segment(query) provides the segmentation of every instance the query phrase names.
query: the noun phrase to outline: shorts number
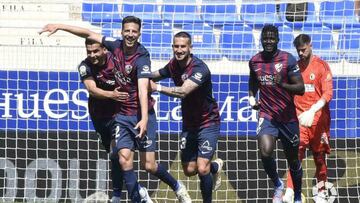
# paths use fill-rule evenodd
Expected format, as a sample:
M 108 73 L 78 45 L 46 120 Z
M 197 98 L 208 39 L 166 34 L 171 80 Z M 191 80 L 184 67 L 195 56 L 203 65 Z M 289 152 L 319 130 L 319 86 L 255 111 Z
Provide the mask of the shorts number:
M 180 149 L 185 149 L 186 145 L 186 139 L 184 136 L 182 139 L 181 137 Z

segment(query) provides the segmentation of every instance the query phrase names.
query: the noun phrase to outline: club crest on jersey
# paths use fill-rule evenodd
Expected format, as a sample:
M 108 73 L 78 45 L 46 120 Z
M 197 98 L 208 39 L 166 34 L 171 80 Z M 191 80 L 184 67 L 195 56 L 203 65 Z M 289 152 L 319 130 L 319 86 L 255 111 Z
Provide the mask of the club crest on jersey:
M 283 64 L 279 63 L 277 64 L 275 64 L 275 68 L 277 72 L 280 72 L 282 70 Z
M 79 67 L 79 72 L 81 77 L 85 76 L 87 74 L 86 69 L 87 68 L 83 65 Z
M 309 80 L 314 80 L 315 78 L 315 74 L 313 73 L 311 73 L 309 77 L 311 79 Z
M 182 81 L 186 81 L 184 80 L 188 79 L 188 75 L 187 74 L 183 74 L 181 77 Z
M 125 66 L 125 70 L 126 74 L 130 74 L 133 68 L 132 65 L 128 64 L 126 65 Z

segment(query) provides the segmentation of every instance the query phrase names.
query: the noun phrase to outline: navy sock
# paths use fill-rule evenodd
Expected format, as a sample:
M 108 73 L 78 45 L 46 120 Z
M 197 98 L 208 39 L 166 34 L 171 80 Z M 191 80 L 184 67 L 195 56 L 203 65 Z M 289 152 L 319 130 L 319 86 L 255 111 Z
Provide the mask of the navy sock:
M 176 179 L 172 177 L 170 173 L 166 172 L 168 171 L 162 166 L 163 165 L 157 164 L 157 170 L 154 175 L 160 179 L 162 181 L 169 185 L 173 190 L 173 191 L 177 191 L 179 185 Z
M 201 177 L 199 174 L 200 184 L 201 192 L 203 200 L 203 203 L 211 203 L 212 201 L 212 190 L 213 184 L 212 175 L 209 173 Z
M 293 181 L 294 189 L 294 200 L 300 200 L 301 198 L 302 180 L 303 171 L 302 169 L 301 162 L 298 160 L 291 163 L 290 164 L 290 173 Z
M 211 162 L 210 166 L 210 170 L 211 174 L 213 174 L 217 173 L 218 169 L 219 169 L 219 165 L 215 162 Z
M 264 157 L 260 158 L 262 159 L 263 166 L 265 170 L 265 171 L 269 177 L 273 182 L 275 187 L 279 187 L 281 184 L 281 180 L 280 182 L 278 174 L 277 172 L 275 160 L 271 157 Z
M 113 196 L 120 197 L 121 197 L 121 192 L 123 185 L 123 176 L 121 168 L 119 163 L 118 156 L 113 156 L 115 157 L 111 157 L 111 168 L 112 180 L 113 192 Z
M 126 185 L 128 192 L 130 198 L 133 203 L 137 203 L 141 202 L 141 200 L 138 188 L 139 187 L 136 176 L 134 170 L 130 170 L 126 171 L 123 171 L 123 175 Z

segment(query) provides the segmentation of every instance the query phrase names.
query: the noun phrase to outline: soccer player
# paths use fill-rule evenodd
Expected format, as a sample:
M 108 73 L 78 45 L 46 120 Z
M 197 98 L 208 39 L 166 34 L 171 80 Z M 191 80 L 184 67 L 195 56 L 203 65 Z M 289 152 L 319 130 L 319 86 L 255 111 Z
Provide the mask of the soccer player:
M 128 93 L 118 91 L 115 87 L 115 80 L 113 72 L 114 64 L 112 60 L 112 54 L 105 49 L 100 43 L 87 39 L 85 41 L 87 58 L 81 62 L 78 68 L 81 80 L 85 86 L 89 93 L 88 106 L 90 116 L 96 132 L 104 147 L 107 153 L 110 153 L 113 191 L 112 203 L 120 203 L 121 197 L 121 192 L 123 184 L 123 178 L 117 154 L 111 152 L 110 146 L 114 147 L 114 140 L 112 135 L 114 131 L 114 117 L 116 106 L 116 102 L 124 102 L 128 97 Z M 152 202 L 145 188 L 140 188 L 139 186 L 140 194 L 142 194 L 141 199 L 150 203 Z
M 312 50 L 312 45 L 310 36 L 305 34 L 300 34 L 295 39 L 293 43 L 297 51 L 299 58 L 298 64 L 305 84 L 305 94 L 301 96 L 297 95 L 294 99 L 297 113 L 300 125 L 300 140 L 299 153 L 298 155 L 301 162 L 304 159 L 306 148 L 309 148 L 312 152 L 316 168 L 315 176 L 316 176 L 318 182 L 324 181 L 324 184 L 327 180 L 327 168 L 325 159 L 326 155 L 330 153 L 330 147 L 329 142 L 330 134 L 330 116 L 329 103 L 332 98 L 333 93 L 332 74 L 328 64 L 317 56 L 313 55 Z M 284 198 L 284 202 L 292 202 L 290 201 L 293 194 L 293 181 L 290 174 L 288 174 L 286 192 Z M 319 191 L 316 202 L 325 202 L 325 192 L 323 186 Z
M 210 71 L 205 63 L 195 56 L 191 54 L 192 48 L 191 36 L 186 32 L 180 32 L 174 35 L 172 45 L 174 56 L 166 66 L 157 71 L 153 72 L 153 80 L 157 81 L 166 78 L 172 78 L 176 87 L 167 87 L 151 82 L 152 91 L 156 91 L 174 97 L 181 98 L 181 105 L 183 120 L 183 127 L 181 137 L 181 159 L 184 172 L 186 176 L 191 176 L 198 174 L 200 181 L 200 186 L 204 203 L 212 202 L 212 192 L 214 183 L 214 190 L 219 189 L 221 182 L 221 177 L 220 173 L 224 162 L 219 158 L 211 162 L 213 156 L 217 147 L 217 142 L 220 131 L 220 119 L 218 105 L 212 94 L 212 84 Z
M 180 202 L 191 202 L 185 186 L 171 176 L 164 167 L 155 161 L 156 137 L 157 139 L 156 130 L 157 125 L 155 113 L 153 107 L 154 100 L 149 95 L 149 79 L 151 76 L 151 70 L 150 57 L 148 51 L 138 41 L 140 36 L 141 22 L 139 18 L 132 16 L 126 16 L 122 22 L 122 40 L 102 36 L 102 35 L 80 27 L 58 24 L 49 24 L 44 27 L 40 33 L 48 31 L 50 35 L 59 30 L 69 32 L 80 37 L 86 38 L 103 44 L 113 55 L 112 59 L 114 63 L 115 81 L 119 91 L 127 92 L 129 96 L 125 102 L 119 102 L 116 108 L 117 114 L 115 118 L 115 126 L 116 152 L 119 156 L 119 161 L 122 168 L 124 178 L 129 195 L 132 201 L 137 203 L 141 201 L 138 189 L 138 183 L 136 175 L 133 169 L 133 164 L 134 150 L 138 148 L 140 152 L 141 166 L 148 172 L 154 175 L 170 186 L 175 192 Z
M 250 73 L 249 82 L 249 102 L 253 109 L 259 109 L 259 115 L 257 131 L 258 144 L 261 158 L 265 171 L 274 184 L 274 191 L 273 202 L 282 202 L 284 184 L 278 175 L 275 161 L 272 155 L 276 144 L 276 140 L 280 139 L 282 143 L 284 152 L 289 165 L 294 182 L 294 189 L 295 193 L 294 198 L 295 202 L 301 202 L 301 190 L 302 170 L 301 163 L 298 159 L 299 133 L 299 126 L 295 108 L 293 95 L 302 95 L 304 92 L 304 84 L 295 58 L 289 53 L 278 49 L 279 35 L 277 27 L 270 25 L 265 25 L 262 30 L 261 35 L 261 42 L 263 50 L 251 58 L 249 62 Z M 257 93 L 259 89 L 259 103 L 255 98 Z

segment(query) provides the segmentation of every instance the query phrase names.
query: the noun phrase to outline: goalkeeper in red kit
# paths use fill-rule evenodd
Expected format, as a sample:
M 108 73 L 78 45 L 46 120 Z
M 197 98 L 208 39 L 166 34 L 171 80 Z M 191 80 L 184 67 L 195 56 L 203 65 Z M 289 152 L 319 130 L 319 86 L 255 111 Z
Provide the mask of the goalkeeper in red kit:
M 305 89 L 304 95 L 295 95 L 294 99 L 297 115 L 299 119 L 300 131 L 299 160 L 304 160 L 306 147 L 312 151 L 316 169 L 315 175 L 317 179 L 317 182 L 327 182 L 327 168 L 325 159 L 326 155 L 330 153 L 330 147 L 329 143 L 330 133 L 330 116 L 329 103 L 332 98 L 333 92 L 332 74 L 328 64 L 317 56 L 313 55 L 312 50 L 312 45 L 310 36 L 305 34 L 300 34 L 295 39 L 293 43 L 297 51 L 299 58 L 298 64 L 304 81 Z M 292 202 L 293 190 L 293 183 L 290 173 L 288 173 L 287 184 L 287 189 L 283 199 L 284 202 Z M 324 187 L 320 187 L 317 195 L 315 198 L 315 202 L 326 202 L 326 192 Z

